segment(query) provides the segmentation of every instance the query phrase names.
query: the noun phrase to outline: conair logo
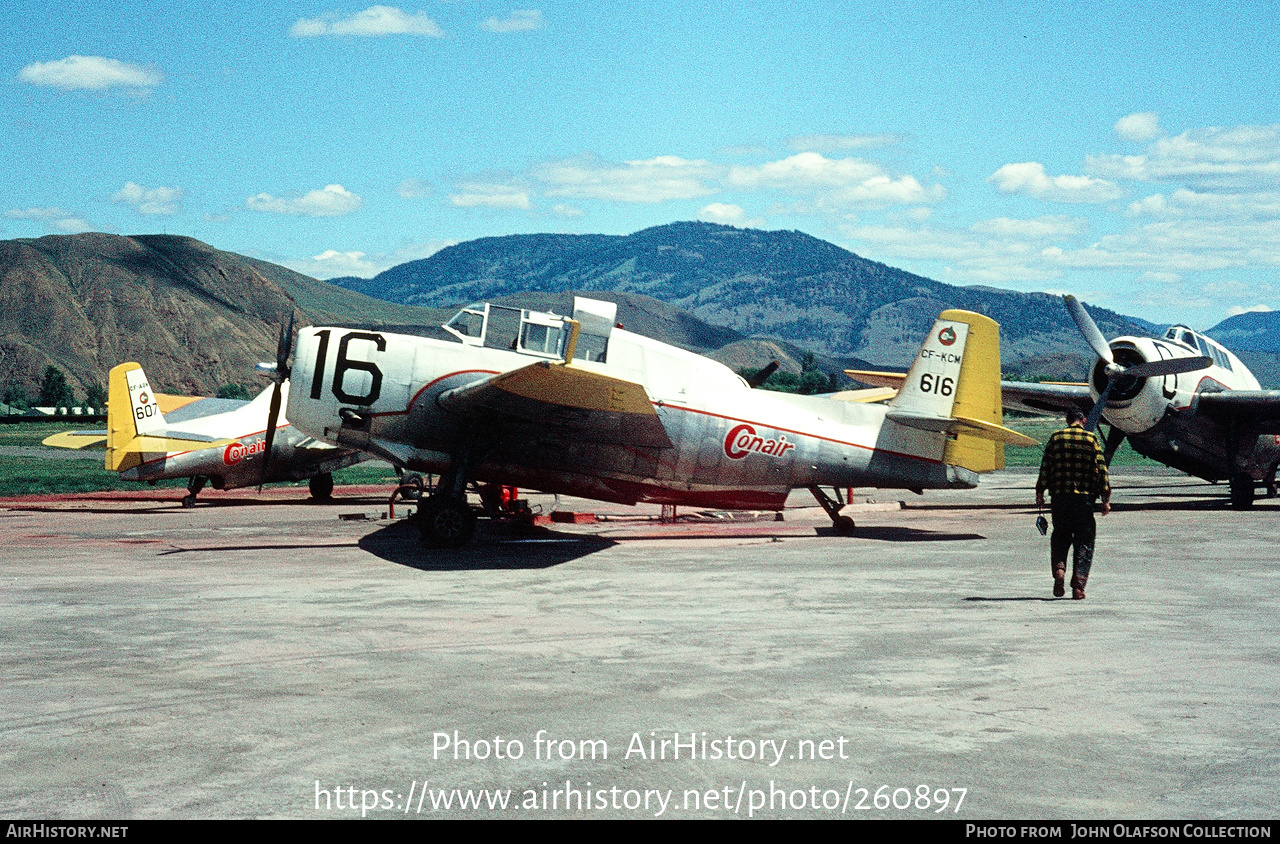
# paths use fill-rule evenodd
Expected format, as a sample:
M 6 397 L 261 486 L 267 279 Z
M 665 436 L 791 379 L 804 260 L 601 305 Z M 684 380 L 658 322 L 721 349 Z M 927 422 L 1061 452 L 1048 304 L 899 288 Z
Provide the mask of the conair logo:
M 725 437 L 723 446 L 726 456 L 734 460 L 740 460 L 752 453 L 759 453 L 774 457 L 780 457 L 796 446 L 788 442 L 785 435 L 781 435 L 776 439 L 766 439 L 758 434 L 752 425 L 744 423 L 732 428 Z
M 145 405 L 150 401 L 149 395 L 145 392 L 139 393 L 138 400 L 139 404 Z
M 956 333 L 950 325 L 941 330 L 938 336 L 938 339 L 941 344 L 945 346 L 951 346 L 956 341 L 957 337 Z
M 260 454 L 265 451 L 265 440 L 257 440 L 247 445 L 237 442 L 229 443 L 225 448 L 223 459 L 225 465 L 232 466 L 237 464 L 248 457 Z

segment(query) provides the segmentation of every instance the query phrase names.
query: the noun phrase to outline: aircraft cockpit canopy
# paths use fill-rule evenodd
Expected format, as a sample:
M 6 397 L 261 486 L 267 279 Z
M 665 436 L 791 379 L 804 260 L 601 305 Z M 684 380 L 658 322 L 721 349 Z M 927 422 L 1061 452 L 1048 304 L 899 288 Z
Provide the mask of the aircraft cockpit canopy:
M 605 361 L 617 304 L 575 297 L 573 319 L 551 312 L 544 312 L 487 303 L 476 303 L 466 306 L 442 327 L 466 345 L 507 350 L 549 359 L 563 358 L 575 320 L 580 326 L 573 359 L 589 361 Z
M 1167 329 L 1164 339 L 1176 342 L 1188 347 L 1200 354 L 1210 357 L 1216 365 L 1228 370 L 1232 370 L 1231 358 L 1224 348 L 1211 339 L 1197 333 L 1185 326 L 1175 325 Z

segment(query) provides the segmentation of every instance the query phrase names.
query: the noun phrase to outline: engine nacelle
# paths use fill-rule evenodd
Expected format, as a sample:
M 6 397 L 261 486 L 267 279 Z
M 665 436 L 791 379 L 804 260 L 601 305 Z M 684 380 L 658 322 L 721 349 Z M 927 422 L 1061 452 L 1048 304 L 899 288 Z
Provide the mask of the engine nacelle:
M 1178 406 L 1180 392 L 1185 394 L 1185 404 L 1189 403 L 1194 386 L 1200 378 L 1199 373 L 1140 378 L 1124 375 L 1113 376 L 1107 373 L 1108 364 L 1099 358 L 1091 371 L 1090 392 L 1095 402 L 1113 377 L 1116 381 L 1111 387 L 1104 413 L 1105 420 L 1130 435 L 1148 430 L 1160 422 L 1171 408 Z M 1125 368 L 1151 361 L 1191 355 L 1190 351 L 1168 344 L 1144 338 L 1120 338 L 1110 344 L 1115 362 Z

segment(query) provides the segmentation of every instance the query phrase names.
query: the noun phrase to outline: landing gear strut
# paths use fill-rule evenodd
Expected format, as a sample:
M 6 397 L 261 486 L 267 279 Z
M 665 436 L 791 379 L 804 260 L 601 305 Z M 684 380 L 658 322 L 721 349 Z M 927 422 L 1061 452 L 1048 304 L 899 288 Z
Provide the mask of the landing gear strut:
M 829 496 L 819 486 L 815 485 L 808 488 L 832 520 L 835 531 L 839 534 L 848 536 L 853 535 L 855 528 L 855 521 L 847 515 L 840 515 L 839 510 L 849 502 L 841 500 L 839 488 L 833 488 L 836 498 Z
M 194 476 L 190 478 L 188 488 L 189 494 L 182 499 L 182 506 L 185 508 L 191 508 L 195 506 L 198 493 L 200 492 L 208 481 L 208 478 L 204 476 Z
M 466 490 L 470 474 L 479 457 L 474 430 L 468 430 L 464 436 L 461 446 L 454 455 L 449 468 L 429 495 L 420 499 L 415 519 L 422 536 L 423 543 L 439 547 L 460 548 L 469 543 L 474 533 L 477 516 L 467 503 Z

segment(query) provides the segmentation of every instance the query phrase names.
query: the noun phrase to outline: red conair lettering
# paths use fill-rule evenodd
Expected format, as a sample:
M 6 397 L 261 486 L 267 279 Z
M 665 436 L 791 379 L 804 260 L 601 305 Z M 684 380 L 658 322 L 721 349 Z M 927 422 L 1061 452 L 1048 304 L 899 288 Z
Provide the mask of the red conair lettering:
M 229 443 L 225 448 L 223 459 L 225 465 L 232 466 L 251 456 L 263 453 L 265 449 L 265 440 L 257 440 L 247 445 L 237 442 Z
M 729 459 L 739 460 L 751 453 L 759 453 L 778 458 L 796 446 L 788 442 L 785 435 L 781 435 L 776 439 L 766 439 L 757 434 L 756 430 L 751 424 L 743 423 L 732 428 L 725 437 L 723 444 L 724 452 Z

